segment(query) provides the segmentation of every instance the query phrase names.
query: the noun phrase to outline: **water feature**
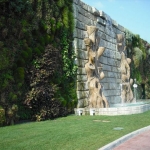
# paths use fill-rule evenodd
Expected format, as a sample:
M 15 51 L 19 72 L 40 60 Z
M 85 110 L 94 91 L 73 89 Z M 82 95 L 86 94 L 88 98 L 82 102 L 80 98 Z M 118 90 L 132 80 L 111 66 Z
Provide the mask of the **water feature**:
M 134 79 L 134 85 L 133 83 L 134 93 L 134 102 L 136 103 L 137 92 L 137 88 L 136 79 Z
M 128 115 L 133 114 L 142 113 L 150 109 L 150 100 L 138 100 L 139 98 L 137 88 L 136 80 L 130 79 L 130 67 L 131 59 L 127 57 L 126 52 L 126 47 L 124 30 L 122 26 L 120 26 L 113 20 L 106 13 L 102 18 L 98 17 L 98 12 L 96 16 L 98 20 L 98 23 L 89 25 L 86 25 L 86 35 L 84 39 L 84 44 L 82 47 L 82 43 L 79 39 L 77 42 L 80 48 L 83 47 L 84 49 L 79 57 L 78 62 L 80 69 L 78 77 L 78 88 L 77 92 L 78 102 L 78 107 L 74 110 L 76 115 L 82 116 L 83 115 Z M 86 22 L 79 20 L 85 24 L 88 22 Z M 84 87 L 82 83 L 86 83 Z M 84 52 L 86 48 L 86 53 Z M 138 87 L 139 91 L 141 89 Z M 117 85 L 120 84 L 120 87 Z M 133 88 L 133 93 L 132 90 L 132 86 Z

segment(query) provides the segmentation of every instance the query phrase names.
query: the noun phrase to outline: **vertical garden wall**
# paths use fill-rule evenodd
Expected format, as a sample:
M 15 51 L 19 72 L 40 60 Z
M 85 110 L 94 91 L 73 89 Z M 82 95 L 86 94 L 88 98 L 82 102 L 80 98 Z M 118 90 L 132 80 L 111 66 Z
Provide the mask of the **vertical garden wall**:
M 116 38 L 114 34 L 121 33 L 125 34 L 127 50 L 127 57 L 132 58 L 131 69 L 131 77 L 137 79 L 139 94 L 139 98 L 150 98 L 149 92 L 150 80 L 150 56 L 150 47 L 149 43 L 141 39 L 139 35 L 135 35 L 118 24 L 102 11 L 98 11 L 79 0 L 15 0 L 11 1 L 7 0 L 1 0 L 0 3 L 0 83 L 0 126 L 5 124 L 6 125 L 13 124 L 19 120 L 30 119 L 39 121 L 67 115 L 72 112 L 77 103 L 77 96 L 79 100 L 86 99 L 86 97 L 82 95 L 83 87 L 86 88 L 86 84 L 82 77 L 86 75 L 82 61 L 78 61 L 83 59 L 86 61 L 87 57 L 83 40 L 87 35 L 86 32 L 85 25 L 94 25 L 98 24 L 101 37 L 101 46 L 106 47 L 106 50 L 100 61 L 102 63 L 104 72 L 107 78 L 102 81 L 104 88 L 104 92 L 107 96 L 109 101 L 113 103 L 114 97 L 116 101 L 120 101 L 119 96 L 119 88 L 117 92 L 113 91 L 119 86 L 119 80 L 116 80 L 116 75 L 119 79 L 119 73 L 116 69 L 119 61 L 120 61 L 120 56 L 116 49 Z M 115 82 L 109 86 L 108 82 L 108 78 L 113 78 Z M 75 56 L 74 52 L 75 50 L 78 60 L 77 58 L 78 71 L 75 63 Z M 111 24 L 112 31 L 110 34 L 108 29 Z M 110 69 L 116 70 L 113 74 Z M 84 93 L 88 93 L 88 89 L 86 89 Z M 77 95 L 76 93 L 76 83 L 77 85 Z M 113 60 L 116 56 L 117 61 Z M 83 86 L 80 85 L 81 81 Z M 72 42 L 74 39 L 74 45 Z
M 40 120 L 51 119 L 60 116 L 65 116 L 72 111 L 72 109 L 76 104 L 76 94 L 75 87 L 76 67 L 74 64 L 74 51 L 72 45 L 72 35 L 74 26 L 73 15 L 72 0 L 21 0 L 16 0 L 12 1 L 6 0 L 1 0 L 0 3 L 0 78 L 0 125 L 5 124 L 14 124 L 19 119 L 32 119 L 40 121 Z

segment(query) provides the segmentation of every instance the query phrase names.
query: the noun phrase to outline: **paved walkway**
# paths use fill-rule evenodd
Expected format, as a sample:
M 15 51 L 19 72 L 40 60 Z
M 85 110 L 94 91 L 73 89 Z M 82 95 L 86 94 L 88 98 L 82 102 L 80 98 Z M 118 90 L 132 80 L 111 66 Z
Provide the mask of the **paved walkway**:
M 113 149 L 114 150 L 150 150 L 150 129 L 149 131 L 145 131 L 145 132 L 138 135 L 128 140 L 122 144 Z
M 108 144 L 98 150 L 150 150 L 150 126 L 137 130 L 122 137 L 113 142 Z

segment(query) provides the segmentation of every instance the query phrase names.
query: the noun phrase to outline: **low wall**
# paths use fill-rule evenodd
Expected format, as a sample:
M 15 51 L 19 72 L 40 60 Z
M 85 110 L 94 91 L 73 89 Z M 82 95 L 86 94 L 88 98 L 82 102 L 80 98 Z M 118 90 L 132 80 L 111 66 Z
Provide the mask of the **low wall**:
M 102 11 L 98 11 L 97 9 L 90 6 L 86 4 L 79 0 L 74 0 L 73 6 L 74 8 L 75 25 L 74 36 L 74 48 L 77 55 L 77 63 L 78 67 L 77 76 L 77 89 L 78 107 L 83 108 L 86 104 L 88 98 L 89 92 L 89 90 L 87 84 L 87 77 L 85 69 L 85 65 L 88 61 L 87 51 L 83 40 L 87 37 L 86 25 L 91 26 L 96 26 L 98 29 L 98 33 L 100 36 L 100 45 L 98 46 L 102 46 L 106 48 L 105 52 L 103 54 L 99 59 L 99 63 L 101 63 L 103 67 L 103 71 L 105 75 L 105 79 L 101 80 L 101 85 L 103 85 L 103 92 L 108 101 L 109 105 L 117 103 L 121 103 L 121 89 L 120 85 L 121 81 L 121 74 L 119 69 L 121 60 L 121 56 L 117 49 L 117 44 L 116 35 L 119 34 L 123 34 L 124 36 L 125 32 L 124 28 L 120 25 L 114 20 L 109 17 L 106 13 Z
M 74 109 L 75 113 L 75 115 L 80 115 L 78 116 L 87 115 L 92 115 L 90 116 L 97 115 L 104 115 L 111 116 L 122 115 L 126 115 L 137 114 L 145 112 L 149 110 L 150 110 L 150 104 L 142 104 L 144 105 L 130 106 L 121 107 L 105 108 L 78 108 Z

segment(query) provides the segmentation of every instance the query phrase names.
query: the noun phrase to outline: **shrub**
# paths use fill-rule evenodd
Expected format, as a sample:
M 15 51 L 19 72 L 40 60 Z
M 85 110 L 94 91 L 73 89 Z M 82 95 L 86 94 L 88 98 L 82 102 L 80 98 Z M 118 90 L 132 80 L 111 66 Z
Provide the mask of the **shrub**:
M 35 29 L 32 31 L 32 35 L 35 37 L 39 35 L 39 30 Z
M 62 24 L 59 20 L 56 24 L 56 29 L 59 30 L 62 26 Z
M 57 6 L 62 8 L 63 7 L 65 3 L 64 4 L 64 0 L 58 0 L 57 2 Z
M 49 35 L 45 35 L 44 39 L 46 44 L 46 45 L 50 43 L 51 41 L 51 37 Z
M 25 62 L 25 61 L 21 56 L 17 62 L 17 66 L 20 67 L 24 67 L 26 63 Z
M 49 21 L 51 25 L 55 24 L 56 21 L 55 18 L 51 18 Z
M 32 57 L 32 49 L 28 47 L 26 50 L 27 54 L 28 54 L 28 58 L 31 59 Z
M 0 51 L 0 70 L 6 69 L 10 64 L 9 61 L 9 50 L 6 48 L 2 48 Z
M 25 40 L 23 40 L 23 47 L 25 51 L 28 47 L 27 41 Z
M 17 87 L 20 88 L 22 87 L 23 83 L 22 82 L 18 82 Z
M 12 92 L 10 92 L 8 97 L 10 101 L 11 100 L 13 102 L 15 102 L 17 99 L 18 98 L 17 95 Z
M 43 47 L 43 46 L 39 44 L 38 46 L 38 50 L 39 49 L 41 53 L 43 53 L 45 49 L 45 47 Z
M 2 107 L 1 105 L 0 108 L 0 126 L 3 126 L 5 122 L 5 111 Z
M 0 0 L 0 3 L 4 3 L 8 1 L 9 0 Z
M 1 49 L 4 45 L 4 44 L 1 40 L 0 42 L 0 47 Z
M 45 32 L 46 32 L 48 28 L 45 22 L 43 21 L 45 20 L 41 20 L 39 25 L 41 30 Z
M 29 57 L 27 52 L 26 51 L 22 51 L 22 53 L 21 54 L 24 59 L 24 60 L 28 60 Z
M 44 37 L 39 37 L 38 40 L 42 46 L 45 46 L 45 42 Z
M 18 81 L 24 81 L 24 76 L 25 72 L 23 67 L 18 67 L 16 72 L 16 76 Z
M 15 94 L 12 95 L 12 100 L 13 102 L 17 100 L 17 95 Z
M 51 25 L 51 30 L 52 34 L 55 34 L 56 28 L 54 24 L 52 27 Z
M 17 112 L 18 110 L 18 106 L 15 104 L 13 104 L 11 109 L 13 110 L 11 111 Z
M 68 102 L 64 99 L 62 97 L 60 101 L 63 106 L 66 107 L 67 103 Z
M 39 56 L 41 55 L 41 52 L 37 46 L 35 49 L 34 47 L 34 53 Z

